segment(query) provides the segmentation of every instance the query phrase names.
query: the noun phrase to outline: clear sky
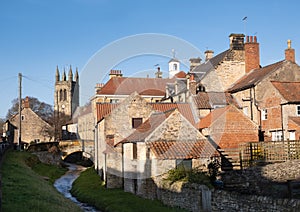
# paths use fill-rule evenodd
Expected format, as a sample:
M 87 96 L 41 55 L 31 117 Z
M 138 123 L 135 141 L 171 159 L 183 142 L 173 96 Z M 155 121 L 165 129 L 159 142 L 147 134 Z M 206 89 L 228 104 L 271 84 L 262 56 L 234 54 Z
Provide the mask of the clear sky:
M 11 105 L 11 101 L 18 96 L 18 76 L 20 72 L 24 75 L 23 82 L 22 96 L 32 96 L 53 106 L 55 74 L 56 66 L 62 69 L 72 65 L 74 71 L 77 66 L 80 72 L 92 56 L 99 50 L 110 43 L 124 37 L 142 33 L 160 33 L 175 36 L 189 42 L 204 52 L 207 49 L 212 49 L 217 54 L 229 48 L 228 34 L 233 33 L 244 33 L 248 35 L 256 35 L 260 44 L 261 65 L 266 65 L 283 59 L 287 39 L 292 39 L 292 46 L 296 51 L 296 61 L 300 62 L 300 30 L 299 26 L 300 14 L 300 4 L 298 0 L 272 0 L 232 1 L 212 0 L 208 1 L 196 0 L 176 0 L 170 1 L 162 0 L 44 0 L 0 0 L 0 93 L 1 97 L 0 106 L 0 118 L 4 118 Z M 157 60 L 143 64 L 143 60 L 138 59 L 128 64 L 120 64 L 116 67 L 123 70 L 124 75 L 129 75 L 140 69 L 152 69 Z M 160 61 L 162 67 L 166 66 L 167 61 Z M 246 21 L 241 20 L 247 15 Z

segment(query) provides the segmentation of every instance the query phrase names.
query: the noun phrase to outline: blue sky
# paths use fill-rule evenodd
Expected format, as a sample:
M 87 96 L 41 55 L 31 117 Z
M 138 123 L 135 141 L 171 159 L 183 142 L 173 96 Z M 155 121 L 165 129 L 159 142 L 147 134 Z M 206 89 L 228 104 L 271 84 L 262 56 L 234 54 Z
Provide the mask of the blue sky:
M 228 34 L 233 33 L 245 33 L 249 35 L 256 35 L 260 44 L 261 63 L 263 66 L 283 59 L 287 39 L 292 39 L 292 46 L 296 51 L 296 61 L 300 61 L 298 50 L 300 50 L 300 32 L 299 25 L 300 15 L 299 11 L 300 5 L 297 0 L 291 1 L 276 0 L 228 1 L 215 0 L 205 1 L 175 0 L 171 1 L 153 0 L 149 1 L 135 0 L 127 1 L 119 0 L 0 0 L 0 7 L 0 93 L 1 97 L 0 106 L 0 117 L 4 118 L 11 105 L 11 101 L 18 96 L 18 73 L 20 72 L 24 75 L 23 82 L 23 96 L 33 96 L 49 104 L 53 105 L 55 71 L 57 64 L 60 69 L 72 65 L 73 69 L 77 66 L 80 72 L 95 53 L 112 42 L 127 36 L 143 33 L 160 33 L 178 37 L 192 44 L 203 52 L 207 49 L 212 49 L 217 54 L 229 48 Z M 117 68 L 122 69 L 124 75 L 130 75 L 140 70 L 153 69 L 153 64 L 159 62 L 164 70 L 168 60 L 163 60 L 156 57 L 144 59 L 138 58 L 118 64 Z M 248 17 L 246 22 L 242 21 L 244 16 Z

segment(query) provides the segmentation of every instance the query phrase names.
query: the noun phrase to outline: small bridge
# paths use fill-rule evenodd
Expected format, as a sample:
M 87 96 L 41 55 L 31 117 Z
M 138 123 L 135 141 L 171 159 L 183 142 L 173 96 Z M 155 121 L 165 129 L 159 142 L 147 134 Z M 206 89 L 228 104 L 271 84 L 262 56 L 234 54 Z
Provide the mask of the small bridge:
M 74 153 L 82 153 L 82 156 L 89 159 L 93 162 L 94 162 L 94 141 L 76 140 L 61 140 L 63 141 L 55 142 L 42 142 L 34 144 L 29 145 L 27 151 L 31 152 L 40 151 L 48 151 L 53 147 L 59 148 L 62 154 L 61 156 L 63 160 L 68 156 Z M 0 144 L 0 154 L 2 150 L 2 147 Z
M 94 141 L 92 140 L 63 140 L 59 141 L 59 147 L 62 153 L 62 159 L 66 159 L 65 158 L 73 153 L 82 152 L 82 155 L 86 158 L 90 159 L 93 163 L 94 161 Z

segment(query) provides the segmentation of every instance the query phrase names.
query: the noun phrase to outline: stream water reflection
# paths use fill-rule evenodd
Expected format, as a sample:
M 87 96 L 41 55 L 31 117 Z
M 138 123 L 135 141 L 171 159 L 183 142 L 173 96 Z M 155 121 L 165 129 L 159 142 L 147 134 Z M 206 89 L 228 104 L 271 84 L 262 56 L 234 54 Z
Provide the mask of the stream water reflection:
M 68 170 L 65 175 L 55 181 L 54 186 L 55 188 L 67 198 L 71 200 L 81 207 L 85 212 L 100 212 L 93 207 L 87 204 L 79 202 L 75 197 L 74 198 L 70 192 L 70 191 L 72 187 L 72 183 L 79 177 L 80 173 L 86 169 L 85 167 L 79 165 L 73 164 L 68 163 Z

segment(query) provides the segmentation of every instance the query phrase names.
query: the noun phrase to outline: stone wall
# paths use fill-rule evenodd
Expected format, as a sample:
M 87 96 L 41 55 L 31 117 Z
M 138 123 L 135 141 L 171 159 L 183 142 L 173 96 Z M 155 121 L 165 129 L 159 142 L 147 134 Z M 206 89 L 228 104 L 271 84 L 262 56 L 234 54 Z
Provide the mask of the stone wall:
M 178 182 L 172 183 L 165 181 L 156 181 L 156 192 L 154 192 L 152 197 L 156 197 L 156 199 L 160 200 L 163 204 L 175 207 L 186 209 L 186 210 L 195 212 L 202 211 L 211 211 L 211 190 L 209 190 L 207 186 L 203 185 L 193 184 L 187 184 L 182 182 Z M 149 188 L 151 188 L 153 192 L 153 186 Z M 144 197 L 146 196 L 141 195 Z
M 300 199 L 276 199 L 271 197 L 265 196 L 241 194 L 237 192 L 212 189 L 211 191 L 206 185 L 190 184 L 179 182 L 171 184 L 165 181 L 156 182 L 143 180 L 143 182 L 147 184 L 147 189 L 138 192 L 137 194 L 145 198 L 160 200 L 163 204 L 184 209 L 195 212 L 202 211 L 270 211 L 274 212 L 278 211 L 298 211 L 300 208 Z
M 221 190 L 214 190 L 212 193 L 212 211 L 273 211 L 271 212 L 279 211 L 298 211 L 300 208 L 300 200 L 292 199 L 276 199 L 266 196 L 248 195 L 232 192 Z

